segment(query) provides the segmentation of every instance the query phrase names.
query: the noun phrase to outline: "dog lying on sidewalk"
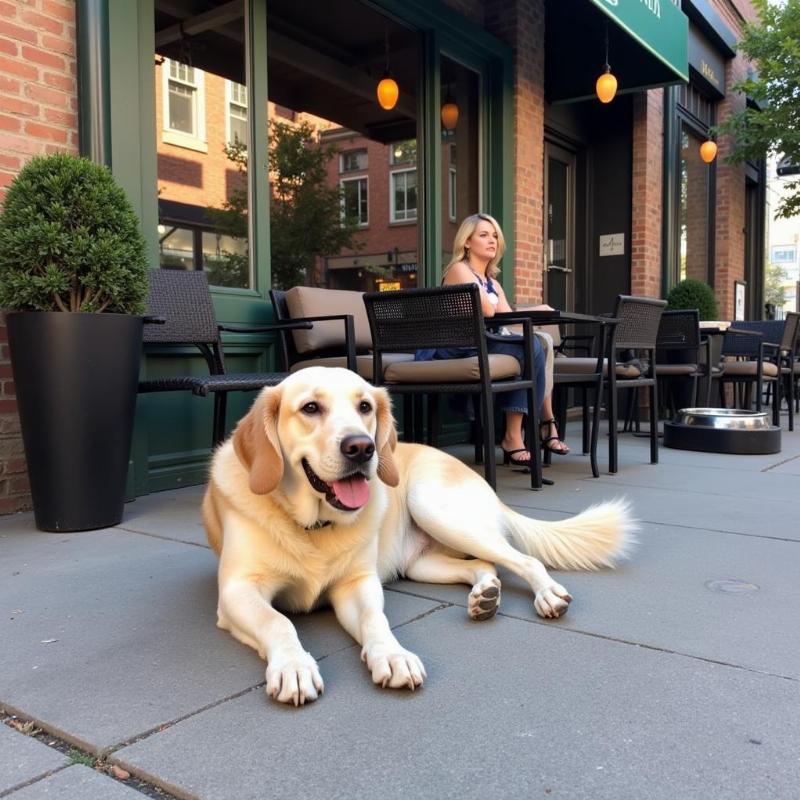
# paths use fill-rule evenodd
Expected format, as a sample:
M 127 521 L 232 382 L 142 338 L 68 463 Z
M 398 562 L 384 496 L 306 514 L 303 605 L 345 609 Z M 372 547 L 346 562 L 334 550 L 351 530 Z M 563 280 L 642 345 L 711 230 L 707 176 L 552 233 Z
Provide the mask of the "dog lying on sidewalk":
M 215 453 L 202 510 L 209 542 L 220 558 L 218 624 L 267 660 L 266 691 L 275 700 L 296 705 L 315 700 L 324 689 L 317 662 L 302 647 L 293 624 L 272 605 L 290 612 L 307 612 L 322 602 L 330 602 L 340 623 L 362 647 L 362 657 L 375 683 L 395 688 L 420 686 L 426 674 L 421 660 L 398 643 L 383 612 L 383 583 L 401 577 L 428 583 L 463 583 L 469 585 L 468 615 L 478 621 L 494 616 L 500 603 L 500 584 L 494 565 L 500 565 L 523 577 L 531 586 L 538 615 L 551 618 L 564 615 L 572 598 L 565 588 L 551 578 L 542 562 L 560 569 L 592 569 L 611 565 L 626 554 L 633 525 L 626 503 L 614 501 L 597 505 L 567 520 L 552 522 L 530 519 L 507 508 L 479 475 L 450 455 L 428 446 L 398 443 L 388 395 L 348 370 L 317 367 L 298 371 L 276 387 L 263 390 L 231 436 Z

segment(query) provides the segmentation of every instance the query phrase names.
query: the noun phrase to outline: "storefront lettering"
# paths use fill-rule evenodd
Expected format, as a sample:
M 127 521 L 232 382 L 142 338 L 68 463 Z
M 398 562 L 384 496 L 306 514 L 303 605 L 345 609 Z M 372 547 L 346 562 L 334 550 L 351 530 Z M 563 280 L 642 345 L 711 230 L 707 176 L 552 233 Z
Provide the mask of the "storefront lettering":
M 660 19 L 661 17 L 661 9 L 660 0 L 639 0 L 653 15 Z M 619 7 L 619 0 L 605 0 L 606 4 L 612 7 Z
M 712 67 L 703 60 L 701 60 L 701 74 L 712 83 L 716 86 L 719 86 L 719 79 L 714 71 Z

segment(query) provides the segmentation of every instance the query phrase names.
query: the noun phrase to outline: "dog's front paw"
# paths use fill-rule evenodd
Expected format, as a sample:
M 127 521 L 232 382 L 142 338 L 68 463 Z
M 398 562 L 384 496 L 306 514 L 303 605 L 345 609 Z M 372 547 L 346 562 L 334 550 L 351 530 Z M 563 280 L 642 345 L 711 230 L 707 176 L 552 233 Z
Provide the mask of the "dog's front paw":
M 273 655 L 268 664 L 266 672 L 266 692 L 269 697 L 283 703 L 291 703 L 297 706 L 316 700 L 324 690 L 324 685 L 316 661 L 309 653 L 302 651 L 286 655 Z
M 534 601 L 534 605 L 539 616 L 547 618 L 557 618 L 563 616 L 566 612 L 572 599 L 570 595 L 564 587 L 556 583 L 552 583 L 551 585 L 536 594 Z
M 383 687 L 398 688 L 406 687 L 412 690 L 421 685 L 426 674 L 424 667 L 420 659 L 413 653 L 398 646 L 392 647 L 376 645 L 363 648 L 361 657 L 371 672 L 373 682 Z

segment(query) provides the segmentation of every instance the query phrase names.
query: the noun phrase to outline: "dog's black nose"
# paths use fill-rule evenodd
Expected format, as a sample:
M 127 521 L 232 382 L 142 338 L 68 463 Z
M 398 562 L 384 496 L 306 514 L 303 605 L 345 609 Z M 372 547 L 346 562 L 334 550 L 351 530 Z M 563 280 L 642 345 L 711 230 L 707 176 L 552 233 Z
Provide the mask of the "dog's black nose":
M 346 436 L 342 441 L 340 447 L 341 452 L 348 460 L 358 464 L 368 461 L 373 455 L 375 451 L 375 446 L 373 440 L 369 436 L 361 434 Z

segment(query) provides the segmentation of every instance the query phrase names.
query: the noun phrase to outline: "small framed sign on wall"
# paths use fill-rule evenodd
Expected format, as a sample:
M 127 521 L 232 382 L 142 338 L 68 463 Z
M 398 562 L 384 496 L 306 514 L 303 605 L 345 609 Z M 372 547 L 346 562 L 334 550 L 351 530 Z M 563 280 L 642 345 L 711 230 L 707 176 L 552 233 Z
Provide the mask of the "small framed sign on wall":
M 736 280 L 734 283 L 734 321 L 738 321 L 746 319 L 745 318 L 746 282 Z

